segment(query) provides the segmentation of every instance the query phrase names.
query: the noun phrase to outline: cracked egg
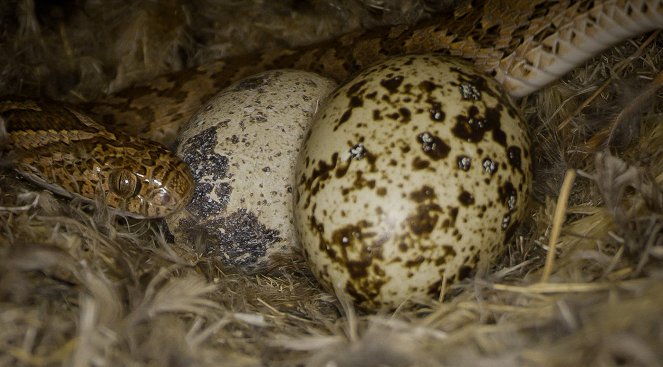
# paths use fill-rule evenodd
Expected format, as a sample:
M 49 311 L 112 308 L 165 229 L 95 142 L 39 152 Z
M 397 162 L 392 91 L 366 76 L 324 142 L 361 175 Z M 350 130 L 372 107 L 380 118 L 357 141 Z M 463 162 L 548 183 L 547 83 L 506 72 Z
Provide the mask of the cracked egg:
M 225 265 L 257 273 L 270 270 L 274 257 L 290 253 L 295 242 L 292 212 L 294 177 L 294 168 L 301 145 L 320 101 L 335 89 L 337 83 L 313 73 L 293 70 L 272 70 L 245 78 L 224 89 L 205 103 L 179 135 L 178 153 L 191 168 L 196 185 L 193 199 L 186 209 L 167 218 L 168 228 L 177 241 L 198 246 L 203 254 L 216 256 Z

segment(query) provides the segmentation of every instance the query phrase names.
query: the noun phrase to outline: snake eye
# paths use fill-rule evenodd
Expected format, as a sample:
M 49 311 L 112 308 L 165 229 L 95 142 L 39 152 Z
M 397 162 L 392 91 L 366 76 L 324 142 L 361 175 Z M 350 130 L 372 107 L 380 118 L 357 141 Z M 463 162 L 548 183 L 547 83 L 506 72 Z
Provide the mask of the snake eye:
M 112 192 L 123 198 L 129 198 L 135 196 L 140 190 L 140 184 L 137 178 L 131 171 L 124 169 L 120 169 L 110 172 L 110 178 L 109 187 Z

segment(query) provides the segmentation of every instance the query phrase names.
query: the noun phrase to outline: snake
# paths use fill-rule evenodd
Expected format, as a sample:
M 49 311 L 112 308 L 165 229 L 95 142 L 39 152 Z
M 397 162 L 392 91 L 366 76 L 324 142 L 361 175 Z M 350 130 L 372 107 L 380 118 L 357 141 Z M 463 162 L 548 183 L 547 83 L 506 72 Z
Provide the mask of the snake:
M 452 12 L 438 14 L 413 25 L 392 25 L 349 33 L 333 39 L 297 48 L 285 48 L 225 58 L 167 74 L 75 107 L 55 106 L 33 101 L 8 101 L 1 105 L 0 112 L 9 134 L 9 149 L 21 152 L 17 170 L 28 177 L 63 193 L 92 200 L 99 200 L 123 214 L 149 218 L 166 216 L 183 208 L 192 196 L 194 182 L 185 164 L 165 147 L 174 147 L 181 126 L 209 99 L 219 91 L 242 78 L 267 70 L 288 68 L 315 72 L 342 82 L 366 67 L 394 56 L 421 53 L 441 53 L 470 60 L 478 70 L 495 78 L 510 96 L 520 98 L 537 91 L 616 43 L 663 27 L 663 0 L 467 0 L 459 3 Z
M 60 103 L 13 97 L 0 101 L 0 119 L 8 142 L 6 149 L 14 154 L 13 160 L 17 170 L 29 179 L 63 196 L 76 197 L 89 201 L 99 200 L 116 213 L 137 218 L 159 218 L 178 211 L 192 199 L 194 185 L 193 177 L 187 165 L 163 145 L 146 139 L 108 130 L 75 107 Z

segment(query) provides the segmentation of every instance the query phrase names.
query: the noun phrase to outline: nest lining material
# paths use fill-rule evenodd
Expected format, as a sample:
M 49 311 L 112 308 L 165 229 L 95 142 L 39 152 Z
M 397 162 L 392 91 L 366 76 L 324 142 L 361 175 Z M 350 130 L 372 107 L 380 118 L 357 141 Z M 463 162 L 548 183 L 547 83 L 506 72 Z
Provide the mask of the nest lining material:
M 392 314 L 358 314 L 347 302 L 321 291 L 299 253 L 282 257 L 267 274 L 242 274 L 183 245 L 166 243 L 160 223 L 112 218 L 102 208 L 60 198 L 22 180 L 6 166 L 0 175 L 0 365 L 48 366 L 52 365 L 213 366 L 324 366 L 557 365 L 658 366 L 663 359 L 663 270 L 663 123 L 660 82 L 662 36 L 653 34 L 616 46 L 542 91 L 519 102 L 530 127 L 536 159 L 535 194 L 530 203 L 531 220 L 524 224 L 499 263 L 446 290 L 447 302 L 401 308 Z M 2 64 L 0 91 L 81 101 L 163 72 L 233 53 L 286 44 L 309 43 L 361 25 L 414 20 L 431 12 L 425 1 L 294 1 L 264 8 L 265 2 L 202 1 L 122 2 L 63 1 L 55 5 L 25 0 L 0 5 Z M 554 220 L 563 190 L 570 191 L 564 217 Z M 578 169 L 574 182 L 562 184 L 568 168 Z M 595 136 L 610 137 L 611 149 L 605 150 Z M 557 232 L 560 236 L 553 250 L 548 242 Z M 107 24 L 106 32 L 99 37 L 99 24 Z M 557 255 L 546 263 L 552 250 Z

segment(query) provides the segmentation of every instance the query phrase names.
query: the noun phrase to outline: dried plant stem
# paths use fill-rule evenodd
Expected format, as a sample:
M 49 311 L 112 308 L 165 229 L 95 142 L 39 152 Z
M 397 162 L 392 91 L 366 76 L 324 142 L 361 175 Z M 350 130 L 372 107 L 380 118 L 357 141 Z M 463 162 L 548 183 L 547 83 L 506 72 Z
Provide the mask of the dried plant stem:
M 649 278 L 642 278 L 640 279 L 635 279 L 620 281 L 593 282 L 581 283 L 537 283 L 526 286 L 517 286 L 505 284 L 495 284 L 491 287 L 496 290 L 514 293 L 523 294 L 530 296 L 537 294 L 552 294 L 581 293 L 602 291 L 621 288 L 630 289 L 640 287 L 649 283 L 654 282 Z
M 576 171 L 573 169 L 567 169 L 555 210 L 553 218 L 552 228 L 549 241 L 549 246 L 545 264 L 540 282 L 543 283 L 547 282 L 553 270 L 556 253 L 556 246 L 561 230 L 566 212 L 569 197 L 576 175 Z

